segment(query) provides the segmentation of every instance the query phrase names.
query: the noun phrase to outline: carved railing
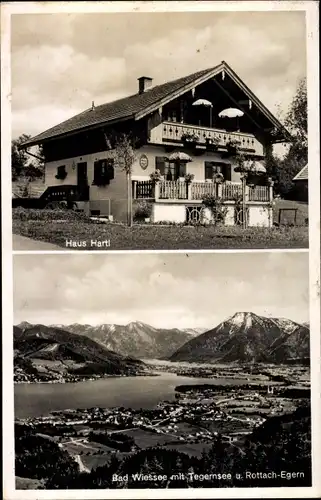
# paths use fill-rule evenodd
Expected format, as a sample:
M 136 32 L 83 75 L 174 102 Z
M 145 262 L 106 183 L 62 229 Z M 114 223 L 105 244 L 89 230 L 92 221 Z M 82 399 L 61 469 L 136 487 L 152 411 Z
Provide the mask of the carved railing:
M 160 181 L 155 184 L 151 181 L 147 180 L 145 181 L 133 181 L 133 199 L 175 200 L 187 200 L 202 201 L 205 196 L 212 196 L 220 198 L 224 201 L 232 201 L 238 198 L 242 197 L 242 183 L 230 182 L 219 184 L 212 182 L 195 182 L 187 183 L 184 181 Z M 247 201 L 267 202 L 272 201 L 272 192 L 268 186 L 246 186 L 245 197 Z
M 159 181 L 159 199 L 188 199 L 188 186 L 186 181 Z
M 262 154 L 262 146 L 253 134 L 238 132 L 229 132 L 219 129 L 191 125 L 172 122 L 164 122 L 160 125 L 162 128 L 162 140 L 165 142 L 183 142 L 184 136 L 191 136 L 197 138 L 194 144 L 207 145 L 214 144 L 219 147 L 226 147 L 229 142 L 237 142 L 239 147 L 243 150 L 258 154 Z

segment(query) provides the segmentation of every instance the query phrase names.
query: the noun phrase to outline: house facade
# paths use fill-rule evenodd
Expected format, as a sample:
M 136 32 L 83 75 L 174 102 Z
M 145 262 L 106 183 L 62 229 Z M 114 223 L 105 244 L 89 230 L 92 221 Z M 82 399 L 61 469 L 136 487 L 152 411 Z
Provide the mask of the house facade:
M 222 62 L 218 66 L 155 87 L 151 86 L 151 79 L 146 77 L 139 78 L 138 92 L 130 97 L 100 106 L 95 106 L 27 141 L 23 146 L 27 148 L 37 144 L 42 144 L 45 157 L 45 196 L 52 202 L 64 199 L 72 200 L 78 208 L 92 215 L 111 217 L 115 220 L 123 221 L 127 219 L 128 198 L 132 198 L 134 207 L 140 204 L 149 205 L 151 222 L 198 222 L 202 220 L 210 221 L 214 211 L 203 206 L 204 199 L 209 198 L 219 201 L 224 208 L 224 223 L 230 225 L 242 223 L 244 207 L 248 226 L 272 226 L 273 186 L 264 171 L 264 160 L 275 142 L 287 142 L 291 137 L 281 124 L 257 98 L 226 63 Z M 126 175 L 121 161 L 115 160 L 115 152 L 121 136 L 132 137 L 134 146 L 134 157 L 130 176 Z M 246 175 L 239 169 L 241 157 L 243 167 L 246 163 L 251 166 Z M 221 111 L 236 110 L 236 116 L 229 116 Z

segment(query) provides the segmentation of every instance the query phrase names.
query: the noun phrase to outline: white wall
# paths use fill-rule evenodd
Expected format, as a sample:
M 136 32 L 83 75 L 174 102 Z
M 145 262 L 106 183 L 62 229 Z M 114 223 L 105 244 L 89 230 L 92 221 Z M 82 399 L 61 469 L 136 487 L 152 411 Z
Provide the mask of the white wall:
M 273 221 L 273 209 L 268 206 L 256 205 L 250 205 L 249 210 L 249 221 L 248 226 L 264 227 L 272 227 Z
M 161 146 L 154 146 L 146 145 L 136 151 L 136 159 L 133 165 L 133 171 L 132 180 L 150 180 L 150 174 L 155 171 L 156 167 L 155 156 L 169 156 L 171 153 L 166 152 L 165 147 Z M 207 152 L 199 156 L 188 153 L 194 161 L 187 163 L 186 173 L 194 174 L 194 181 L 205 181 L 205 161 L 217 161 L 229 164 L 232 163 L 230 159 L 226 158 L 222 158 L 220 154 L 216 152 L 211 153 Z M 231 182 L 240 182 L 240 173 L 235 172 L 232 164 L 231 177 Z M 148 159 L 148 167 L 144 170 L 140 165 L 139 160 L 142 155 L 146 155 Z M 177 148 L 177 150 L 182 150 L 181 148 Z
M 122 170 L 115 168 L 115 178 L 111 180 L 109 185 L 103 186 L 93 186 L 92 184 L 94 177 L 94 161 L 107 158 L 107 152 L 100 152 L 98 153 L 85 155 L 77 157 L 69 158 L 65 160 L 54 161 L 46 163 L 45 168 L 45 183 L 46 187 L 51 186 L 67 185 L 72 184 L 77 184 L 77 163 L 83 162 L 87 162 L 87 175 L 89 188 L 90 210 L 100 210 L 101 215 L 113 215 L 115 220 L 125 221 L 127 216 L 127 192 L 126 175 Z M 66 178 L 63 180 L 56 179 L 57 167 L 65 165 L 67 174 Z
M 179 223 L 184 223 L 186 219 L 186 204 L 156 203 L 153 204 L 152 216 L 151 218 L 152 222 L 160 222 L 165 221 Z

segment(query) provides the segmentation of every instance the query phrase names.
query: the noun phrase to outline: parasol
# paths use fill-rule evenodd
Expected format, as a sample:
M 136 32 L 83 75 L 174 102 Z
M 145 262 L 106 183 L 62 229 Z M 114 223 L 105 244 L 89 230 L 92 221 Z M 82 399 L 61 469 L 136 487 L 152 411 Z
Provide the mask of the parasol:
M 238 120 L 240 116 L 241 118 L 244 114 L 242 111 L 236 108 L 228 108 L 221 111 L 218 116 L 221 118 L 236 118 L 237 120 L 237 130 L 239 130 L 239 125 Z
M 213 107 L 213 104 L 209 101 L 205 99 L 199 99 L 195 101 L 192 105 L 194 106 L 203 105 L 209 107 Z
M 240 117 L 244 115 L 244 113 L 240 110 L 236 108 L 228 108 L 221 111 L 218 116 L 222 118 L 226 117 L 227 118 L 231 118 Z
M 210 127 L 212 127 L 212 112 L 213 104 L 209 101 L 205 99 L 198 99 L 191 105 L 196 106 L 202 106 L 209 107 L 210 109 Z
M 168 159 L 169 162 L 191 162 L 192 160 L 192 158 L 187 154 L 183 152 L 175 152 L 171 154 Z
M 234 170 L 237 172 L 249 173 L 256 174 L 266 174 L 266 169 L 264 165 L 261 162 L 257 161 L 244 161 L 243 165 L 235 167 Z

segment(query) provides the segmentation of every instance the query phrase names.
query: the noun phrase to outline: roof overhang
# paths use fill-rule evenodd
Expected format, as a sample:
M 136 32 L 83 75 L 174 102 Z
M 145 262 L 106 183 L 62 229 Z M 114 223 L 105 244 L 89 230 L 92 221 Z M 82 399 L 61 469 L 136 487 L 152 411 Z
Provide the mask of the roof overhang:
M 117 119 L 107 121 L 105 120 L 101 122 L 95 124 L 77 128 L 77 129 L 59 134 L 54 135 L 48 138 L 42 139 L 37 139 L 41 134 L 30 139 L 30 140 L 23 143 L 18 146 L 18 150 L 25 149 L 36 145 L 66 137 L 78 134 L 78 133 L 96 129 L 102 128 L 107 125 L 111 125 L 132 119 L 134 119 L 134 115 L 129 115 L 124 117 Z
M 137 121 L 149 114 L 154 112 L 166 104 L 214 77 L 221 73 L 228 75 L 235 84 L 242 90 L 244 94 L 268 120 L 271 124 L 271 128 L 261 130 L 266 134 L 270 134 L 272 143 L 285 142 L 292 142 L 292 138 L 290 134 L 280 122 L 264 105 L 245 84 L 224 60 L 221 63 L 204 74 L 191 82 L 170 93 L 165 97 L 156 101 L 152 104 L 146 107 L 139 112 L 111 120 L 104 120 L 94 124 L 76 128 L 70 131 L 54 134 L 50 137 L 42 138 L 43 133 L 32 138 L 19 146 L 19 149 L 24 149 L 60 138 L 71 136 L 79 133 L 101 128 L 107 125 L 111 125 L 132 119 Z M 254 124 L 258 125 L 249 111 L 247 114 Z
M 271 130 L 264 129 L 264 133 L 269 133 L 275 130 L 279 131 L 279 137 L 275 137 L 272 143 L 285 142 L 292 142 L 293 139 L 291 135 L 287 130 L 280 122 L 253 93 L 224 60 L 219 65 L 214 68 L 204 75 L 196 79 L 187 85 L 170 94 L 166 97 L 147 107 L 143 110 L 135 114 L 135 120 L 138 120 L 151 113 L 178 97 L 189 91 L 219 74 L 224 71 L 241 89 L 249 100 L 251 101 L 271 123 Z

